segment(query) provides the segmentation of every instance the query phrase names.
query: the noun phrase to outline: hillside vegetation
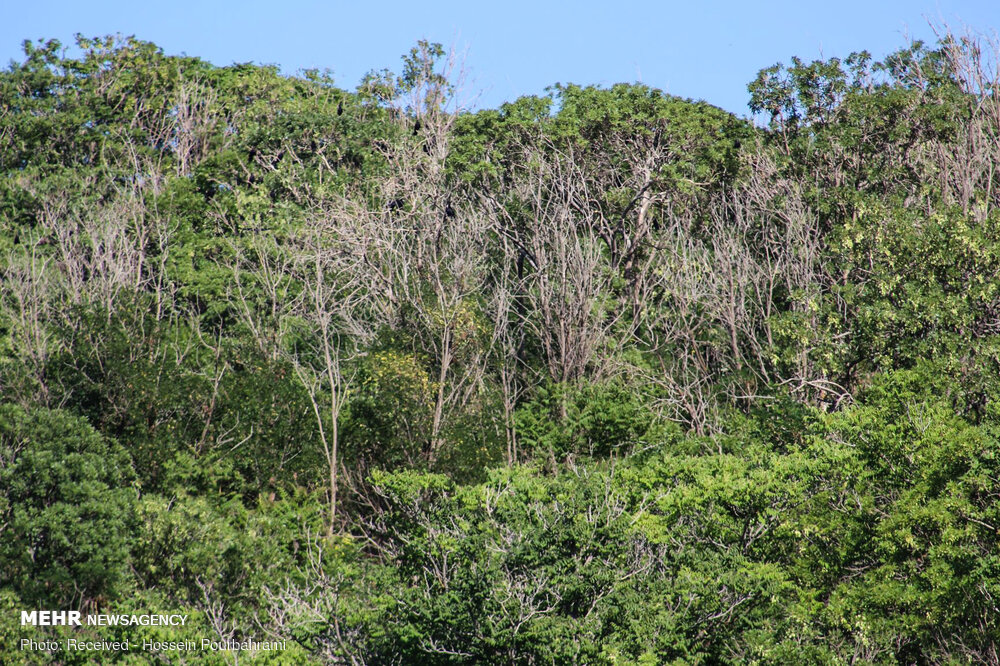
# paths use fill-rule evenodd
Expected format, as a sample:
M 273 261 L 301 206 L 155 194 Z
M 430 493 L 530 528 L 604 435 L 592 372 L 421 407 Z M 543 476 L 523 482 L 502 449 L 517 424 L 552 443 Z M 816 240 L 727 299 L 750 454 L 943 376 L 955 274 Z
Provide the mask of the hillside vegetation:
M 1000 662 L 1000 80 L 995 43 L 944 33 L 936 44 L 913 43 L 877 62 L 868 54 L 765 68 L 748 88 L 757 123 L 635 83 L 604 88 L 561 85 L 492 110 L 463 110 L 454 63 L 439 45 L 419 41 L 396 72 L 373 72 L 352 93 L 318 70 L 291 76 L 252 63 L 220 67 L 130 38 L 79 38 L 71 58 L 57 41 L 24 43 L 24 59 L 0 72 L 0 662 L 94 664 L 95 655 L 18 651 L 20 609 L 189 614 L 185 627 L 35 628 L 33 636 L 160 640 L 285 639 L 285 652 L 239 655 L 240 664 L 952 664 Z M 229 652 L 98 654 L 100 663 L 238 663 Z

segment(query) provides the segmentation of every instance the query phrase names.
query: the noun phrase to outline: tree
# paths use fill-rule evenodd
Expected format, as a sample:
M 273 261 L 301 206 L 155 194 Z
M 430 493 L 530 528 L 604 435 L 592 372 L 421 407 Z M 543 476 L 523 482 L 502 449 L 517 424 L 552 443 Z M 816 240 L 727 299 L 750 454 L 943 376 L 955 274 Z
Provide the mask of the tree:
M 127 453 L 115 442 L 102 437 L 84 420 L 61 411 L 36 408 L 30 411 L 9 404 L 0 406 L 0 563 L 0 583 L 11 586 L 26 602 L 78 608 L 107 602 L 118 594 L 127 577 L 130 542 L 135 530 L 136 489 L 131 485 L 135 477 Z
M 488 293 L 486 257 L 490 240 L 490 221 L 476 205 L 476 201 L 451 180 L 446 167 L 455 118 L 461 111 L 456 90 L 461 78 L 452 54 L 445 63 L 438 62 L 445 54 L 440 45 L 421 42 L 404 60 L 404 72 L 395 82 L 393 102 L 396 120 L 394 139 L 383 144 L 380 151 L 386 167 L 373 192 L 361 191 L 352 194 L 359 221 L 369 284 L 387 296 L 381 302 L 390 320 L 410 335 L 420 350 L 433 358 L 436 393 L 425 458 L 433 464 L 444 445 L 443 431 L 451 413 L 468 405 L 480 390 L 486 359 L 481 296 Z
M 364 247 L 353 242 L 353 238 L 342 233 L 341 220 L 350 218 L 328 208 L 307 221 L 285 246 L 278 246 L 273 239 L 262 239 L 255 247 L 255 254 L 239 256 L 233 268 L 242 317 L 265 354 L 289 359 L 299 381 L 308 394 L 325 460 L 331 533 L 337 520 L 339 480 L 342 463 L 340 421 L 355 370 L 350 364 L 360 352 L 360 347 L 373 335 L 377 321 L 366 316 L 378 310 L 367 306 L 372 292 L 364 279 L 363 262 Z

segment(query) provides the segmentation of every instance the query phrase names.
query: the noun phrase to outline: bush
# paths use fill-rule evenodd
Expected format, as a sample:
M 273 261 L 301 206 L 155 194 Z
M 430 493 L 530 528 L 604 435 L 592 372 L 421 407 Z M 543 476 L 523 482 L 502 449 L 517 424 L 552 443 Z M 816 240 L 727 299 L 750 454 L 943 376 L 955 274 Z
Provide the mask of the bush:
M 654 422 L 653 416 L 639 395 L 618 383 L 608 382 L 581 386 L 555 385 L 539 388 L 534 399 L 518 409 L 515 417 L 523 447 L 540 455 L 561 458 L 569 454 L 604 456 L 633 446 L 647 439 Z
M 29 412 L 12 404 L 0 407 L 0 524 L 5 525 L 0 543 L 0 583 L 11 586 L 26 603 L 49 602 L 61 607 L 69 603 L 105 599 L 115 596 L 128 570 L 130 540 L 134 525 L 136 492 L 130 485 L 135 477 L 128 454 L 115 442 L 101 436 L 84 420 L 58 410 L 37 409 Z

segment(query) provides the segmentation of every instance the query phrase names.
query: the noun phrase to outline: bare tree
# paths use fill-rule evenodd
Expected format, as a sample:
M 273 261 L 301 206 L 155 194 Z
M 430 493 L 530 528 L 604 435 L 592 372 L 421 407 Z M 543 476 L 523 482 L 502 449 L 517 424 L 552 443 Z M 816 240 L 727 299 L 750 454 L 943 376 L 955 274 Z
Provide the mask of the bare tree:
M 524 145 L 511 195 L 525 213 L 511 213 L 503 203 L 497 203 L 493 210 L 498 233 L 510 239 L 521 254 L 517 261 L 524 262 L 523 285 L 526 300 L 525 323 L 541 343 L 550 377 L 556 382 L 572 382 L 581 377 L 590 364 L 596 362 L 595 375 L 601 374 L 609 355 L 596 353 L 611 341 L 611 333 L 623 320 L 623 310 L 613 297 L 616 271 L 599 239 L 590 232 L 601 225 L 593 206 L 589 204 L 597 195 L 572 154 L 542 140 L 542 145 Z
M 941 44 L 947 67 L 967 106 L 967 117 L 961 119 L 955 138 L 931 141 L 922 147 L 925 165 L 937 179 L 947 202 L 959 205 L 978 222 L 984 221 L 990 209 L 1000 204 L 1000 174 L 997 166 L 1000 162 L 1000 100 L 997 93 L 1000 89 L 1000 38 L 995 34 L 988 36 L 968 30 L 960 34 L 947 26 L 934 27 Z M 926 76 L 918 63 L 914 64 L 918 84 L 926 84 Z
M 153 296 L 156 319 L 177 315 L 173 288 L 166 269 L 173 225 L 147 208 L 140 187 L 136 185 L 112 189 L 104 200 L 94 202 L 93 195 L 107 185 L 98 174 L 79 182 L 78 198 L 62 193 L 55 195 L 35 191 L 35 183 L 26 180 L 22 185 L 34 193 L 40 202 L 37 224 L 18 249 L 10 253 L 5 262 L 5 285 L 2 309 L 14 324 L 12 332 L 18 342 L 19 356 L 37 382 L 38 399 L 44 402 L 44 365 L 55 344 L 55 326 L 75 327 L 76 306 L 98 306 L 109 321 L 127 300 L 123 296 L 140 293 Z
M 637 328 L 640 342 L 659 359 L 661 371 L 645 378 L 665 387 L 669 411 L 701 433 L 708 426 L 718 401 L 741 401 L 755 398 L 765 384 L 787 384 L 793 392 L 830 395 L 833 402 L 843 399 L 847 393 L 815 361 L 812 345 L 820 334 L 819 307 L 828 279 L 820 264 L 822 244 L 818 220 L 805 203 L 798 185 L 781 176 L 766 152 L 759 148 L 747 152 L 744 179 L 731 190 L 713 196 L 707 203 L 707 218 L 696 223 L 687 216 L 669 217 L 662 231 L 656 235 L 655 248 L 642 280 L 642 299 L 649 304 L 642 325 Z M 788 308 L 798 317 L 799 343 L 793 364 L 781 363 L 774 357 L 776 316 Z
M 175 110 L 171 117 L 173 122 L 174 152 L 178 176 L 189 176 L 193 168 L 207 157 L 212 138 L 220 121 L 216 92 L 197 77 L 187 77 L 182 74 L 176 87 L 174 104 Z
M 501 234 L 496 234 L 496 241 L 499 245 L 499 258 L 494 268 L 486 303 L 486 313 L 492 324 L 492 334 L 489 341 L 491 365 L 497 368 L 503 414 L 503 426 L 508 466 L 516 464 L 519 458 L 517 432 L 514 414 L 526 386 L 522 376 L 525 369 L 522 356 L 526 333 L 524 322 L 523 271 L 524 257 L 510 239 Z
M 437 376 L 427 456 L 433 462 L 443 445 L 442 433 L 450 413 L 469 404 L 480 389 L 486 363 L 481 298 L 485 290 L 486 264 L 490 228 L 487 216 L 450 181 L 445 166 L 454 119 L 461 110 L 455 95 L 461 76 L 453 52 L 442 65 L 436 59 L 443 54 L 439 47 L 423 43 L 410 54 L 395 103 L 396 139 L 378 145 L 388 171 L 378 180 L 376 196 L 362 191 L 349 195 L 355 203 L 352 215 L 362 223 L 355 232 L 364 250 L 366 277 L 372 288 L 383 296 L 378 301 L 388 319 L 409 330 L 422 351 L 435 361 Z
M 260 238 L 249 252 L 238 252 L 234 267 L 234 292 L 244 320 L 261 349 L 272 358 L 284 357 L 291 361 L 295 374 L 308 394 L 313 411 L 326 464 L 331 533 L 337 518 L 339 478 L 341 467 L 340 418 L 355 371 L 351 363 L 374 332 L 374 321 L 366 315 L 379 309 L 366 307 L 372 294 L 363 271 L 363 250 L 344 234 L 343 209 L 328 207 L 317 209 L 296 233 L 282 245 L 273 238 Z
M 48 403 L 49 390 L 45 380 L 45 367 L 50 354 L 54 351 L 51 325 L 58 306 L 50 299 L 54 289 L 50 258 L 45 257 L 33 248 L 27 255 L 10 253 L 5 261 L 0 280 L 3 284 L 0 294 L 0 318 L 6 322 L 18 366 L 14 372 L 0 375 L 0 391 L 11 398 L 19 397 L 24 405 Z M 22 376 L 29 379 L 26 386 Z

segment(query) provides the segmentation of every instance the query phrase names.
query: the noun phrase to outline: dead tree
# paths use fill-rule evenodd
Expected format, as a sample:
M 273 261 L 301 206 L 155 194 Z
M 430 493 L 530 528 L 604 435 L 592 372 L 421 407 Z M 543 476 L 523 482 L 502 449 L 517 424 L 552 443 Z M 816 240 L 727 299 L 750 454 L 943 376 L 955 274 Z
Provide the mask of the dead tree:
M 502 206 L 497 207 L 499 232 L 509 238 L 524 256 L 525 324 L 541 344 L 549 376 L 554 381 L 564 383 L 577 381 L 593 363 L 594 376 L 600 376 L 609 357 L 605 348 L 628 336 L 611 335 L 619 325 L 629 325 L 623 318 L 623 309 L 614 297 L 615 270 L 600 239 L 591 232 L 599 223 L 594 208 L 586 203 L 598 196 L 572 154 L 544 144 L 524 146 L 511 195 L 522 213 L 511 214 Z
M 376 182 L 376 197 L 364 191 L 349 194 L 354 206 L 351 215 L 361 223 L 354 232 L 364 250 L 365 275 L 372 289 L 381 294 L 377 301 L 388 319 L 411 334 L 420 351 L 433 359 L 437 374 L 431 428 L 427 445 L 428 460 L 435 461 L 443 444 L 442 432 L 451 414 L 471 404 L 480 389 L 486 361 L 483 318 L 480 297 L 484 294 L 489 220 L 449 179 L 445 167 L 453 123 L 460 108 L 455 97 L 455 63 L 452 57 L 440 68 L 429 45 L 423 44 L 411 54 L 404 77 L 407 82 L 395 103 L 396 138 L 378 146 L 388 170 Z
M 292 237 L 280 244 L 273 238 L 259 238 L 249 251 L 239 252 L 234 266 L 234 294 L 244 321 L 262 350 L 269 358 L 287 358 L 310 400 L 326 465 L 331 533 L 335 527 L 342 462 L 340 429 L 340 418 L 355 371 L 352 364 L 374 329 L 367 304 L 371 289 L 363 273 L 363 252 L 342 234 L 343 209 L 335 205 L 318 208 Z
M 666 406 L 675 408 L 674 415 L 699 432 L 706 430 L 719 403 L 753 399 L 765 385 L 786 384 L 795 392 L 844 392 L 815 363 L 812 346 L 822 326 L 817 315 L 826 280 L 820 265 L 822 242 L 817 218 L 804 202 L 798 185 L 782 177 L 762 149 L 748 154 L 743 182 L 709 201 L 707 218 L 696 224 L 687 216 L 672 216 L 656 240 L 654 256 L 644 277 L 644 299 L 649 302 L 642 327 L 637 328 L 640 344 L 659 360 L 661 372 L 646 379 L 661 384 L 669 397 Z M 803 329 L 793 365 L 778 363 L 772 352 L 776 347 L 775 318 L 784 308 L 796 313 Z

